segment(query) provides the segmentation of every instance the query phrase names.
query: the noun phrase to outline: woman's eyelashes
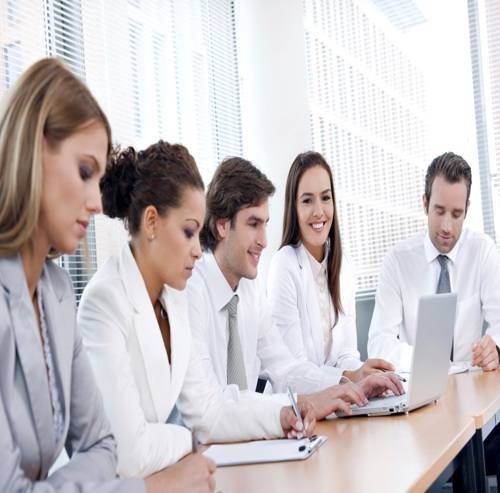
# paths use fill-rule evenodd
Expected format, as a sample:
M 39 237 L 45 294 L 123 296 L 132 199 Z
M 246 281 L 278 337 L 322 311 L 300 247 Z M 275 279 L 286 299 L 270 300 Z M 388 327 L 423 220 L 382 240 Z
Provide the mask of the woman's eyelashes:
M 80 176 L 83 181 L 85 181 L 91 178 L 92 174 L 92 166 L 91 166 L 87 164 L 84 164 L 80 165 L 79 170 Z
M 189 228 L 185 228 L 184 231 L 185 234 L 188 239 L 190 239 L 194 236 L 194 232 L 193 230 Z

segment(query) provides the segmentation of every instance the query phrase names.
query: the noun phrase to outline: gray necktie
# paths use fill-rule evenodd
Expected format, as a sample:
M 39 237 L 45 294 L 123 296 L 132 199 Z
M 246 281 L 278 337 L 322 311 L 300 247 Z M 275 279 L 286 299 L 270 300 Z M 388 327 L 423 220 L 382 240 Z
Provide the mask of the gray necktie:
M 245 390 L 248 388 L 245 368 L 237 323 L 237 311 L 238 295 L 234 295 L 225 307 L 228 312 L 229 336 L 228 344 L 227 365 L 227 384 L 237 384 L 240 390 Z
M 444 293 L 450 293 L 451 291 L 449 272 L 447 267 L 448 257 L 445 255 L 437 255 L 437 259 L 441 267 L 440 275 L 438 281 L 436 292 L 437 294 Z
M 441 271 L 439 277 L 436 292 L 437 294 L 446 293 L 451 293 L 451 287 L 448 268 L 447 265 L 449 258 L 445 255 L 438 255 L 437 259 L 441 267 Z M 452 345 L 450 358 L 453 362 L 453 339 L 452 341 Z

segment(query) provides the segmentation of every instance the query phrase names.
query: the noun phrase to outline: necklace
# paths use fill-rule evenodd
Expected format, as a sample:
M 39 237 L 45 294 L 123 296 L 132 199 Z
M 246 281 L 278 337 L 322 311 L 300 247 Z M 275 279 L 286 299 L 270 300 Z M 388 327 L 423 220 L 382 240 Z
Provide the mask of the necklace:
M 166 311 L 163 307 L 164 306 L 160 306 L 160 315 L 163 320 L 167 320 L 168 319 L 168 315 Z

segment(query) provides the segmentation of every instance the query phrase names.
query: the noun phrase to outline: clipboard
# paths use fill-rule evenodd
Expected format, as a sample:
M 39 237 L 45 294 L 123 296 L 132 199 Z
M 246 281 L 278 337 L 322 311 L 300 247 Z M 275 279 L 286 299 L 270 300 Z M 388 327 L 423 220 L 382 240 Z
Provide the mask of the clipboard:
M 244 443 L 234 444 L 213 445 L 202 453 L 210 458 L 219 466 L 237 465 L 299 460 L 303 460 L 309 457 L 326 441 L 327 437 L 320 435 L 314 435 L 309 438 L 299 440 L 295 439 L 281 439 L 253 441 Z

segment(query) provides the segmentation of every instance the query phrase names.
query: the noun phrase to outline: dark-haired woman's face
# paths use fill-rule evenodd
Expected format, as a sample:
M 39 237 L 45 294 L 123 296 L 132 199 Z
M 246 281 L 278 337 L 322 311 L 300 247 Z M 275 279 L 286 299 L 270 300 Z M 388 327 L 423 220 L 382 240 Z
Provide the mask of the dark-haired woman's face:
M 321 261 L 324 255 L 324 246 L 331 228 L 334 213 L 333 200 L 333 193 L 328 172 L 322 166 L 314 166 L 303 173 L 298 185 L 296 201 L 297 213 L 299 224 L 301 242 L 316 260 Z
M 186 189 L 184 193 L 179 207 L 170 209 L 165 217 L 159 219 L 156 230 L 155 239 L 156 246 L 161 249 L 161 253 L 156 260 L 158 270 L 161 274 L 162 282 L 176 289 L 181 290 L 185 288 L 187 280 L 191 277 L 195 262 L 201 257 L 201 248 L 199 238 L 200 230 L 204 220 L 205 212 L 205 195 L 201 190 Z

